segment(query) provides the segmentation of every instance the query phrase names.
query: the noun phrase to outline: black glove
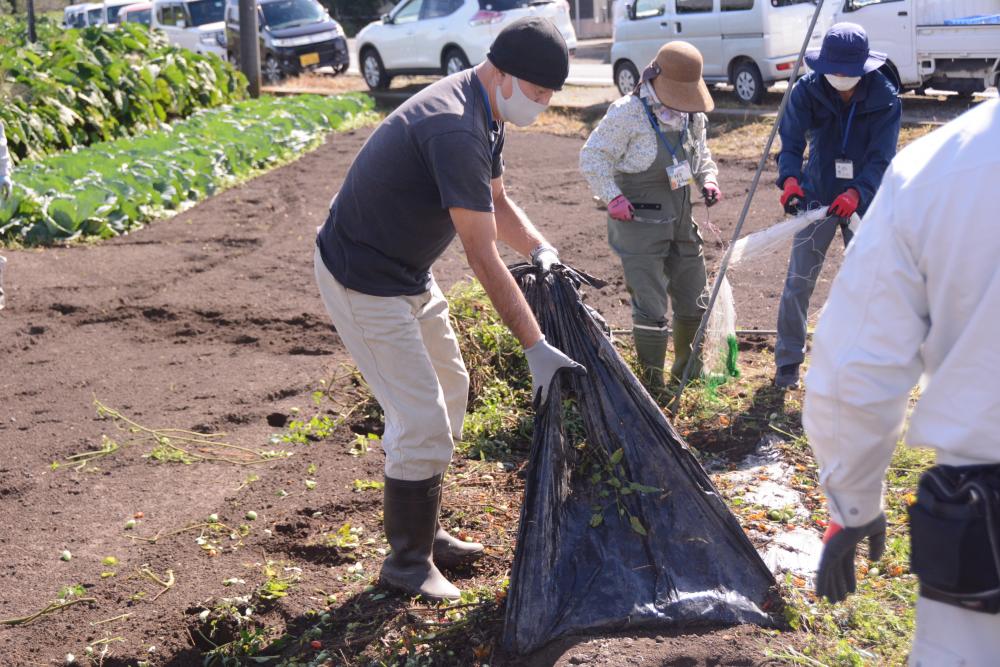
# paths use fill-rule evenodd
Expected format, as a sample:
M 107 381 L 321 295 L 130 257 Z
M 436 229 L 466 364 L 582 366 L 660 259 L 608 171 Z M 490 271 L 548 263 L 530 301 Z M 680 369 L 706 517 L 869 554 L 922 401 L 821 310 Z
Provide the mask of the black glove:
M 885 550 L 887 520 L 883 512 L 877 518 L 864 526 L 856 527 L 842 527 L 832 522 L 824 538 L 824 544 L 816 580 L 816 593 L 818 597 L 826 597 L 831 603 L 843 602 L 847 595 L 856 591 L 855 562 L 856 547 L 867 537 L 869 541 L 869 559 L 873 562 L 880 560 Z

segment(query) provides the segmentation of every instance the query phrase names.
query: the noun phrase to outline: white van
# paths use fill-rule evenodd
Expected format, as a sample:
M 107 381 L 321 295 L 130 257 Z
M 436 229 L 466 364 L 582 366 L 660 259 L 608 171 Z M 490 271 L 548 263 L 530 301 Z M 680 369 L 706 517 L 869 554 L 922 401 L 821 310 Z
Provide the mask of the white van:
M 226 40 L 224 19 L 225 13 L 225 0 L 155 0 L 153 4 L 150 27 L 164 32 L 171 43 L 201 54 L 213 54 L 225 59 L 226 55 Z
M 104 17 L 104 11 L 103 4 L 99 3 L 87 3 L 83 5 L 83 10 L 78 18 L 78 25 L 74 26 L 81 28 L 89 26 L 102 25 Z
M 834 19 L 862 24 L 868 34 L 871 48 L 888 54 L 888 66 L 904 88 L 922 89 L 928 87 L 954 91 L 966 96 L 998 84 L 1000 73 L 1000 0 L 840 0 Z
M 85 4 L 72 4 L 64 8 L 64 13 L 62 27 L 68 29 L 82 27 L 86 19 L 86 13 Z
M 117 25 L 119 22 L 119 12 L 127 6 L 142 1 L 140 0 L 107 0 L 103 5 L 104 10 L 103 23 L 107 25 Z
M 629 92 L 638 80 L 639 71 L 652 61 L 660 47 L 673 40 L 684 40 L 696 46 L 704 57 L 704 80 L 709 83 L 732 83 L 740 100 L 759 104 L 767 87 L 775 81 L 789 79 L 816 6 L 809 0 L 628 0 L 625 16 L 616 23 L 611 54 L 615 83 L 622 94 Z

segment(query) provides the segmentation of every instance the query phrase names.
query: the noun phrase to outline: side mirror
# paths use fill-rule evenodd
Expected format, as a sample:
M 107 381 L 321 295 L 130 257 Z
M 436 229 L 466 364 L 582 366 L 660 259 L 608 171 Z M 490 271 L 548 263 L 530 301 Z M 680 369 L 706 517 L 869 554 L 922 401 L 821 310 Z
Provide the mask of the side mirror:
M 391 24 L 394 22 L 390 14 L 386 13 L 388 14 L 383 14 L 380 18 L 383 24 Z
M 626 10 L 627 16 L 630 20 L 636 20 L 637 13 L 636 10 L 636 3 L 633 1 L 629 1 L 626 6 Z

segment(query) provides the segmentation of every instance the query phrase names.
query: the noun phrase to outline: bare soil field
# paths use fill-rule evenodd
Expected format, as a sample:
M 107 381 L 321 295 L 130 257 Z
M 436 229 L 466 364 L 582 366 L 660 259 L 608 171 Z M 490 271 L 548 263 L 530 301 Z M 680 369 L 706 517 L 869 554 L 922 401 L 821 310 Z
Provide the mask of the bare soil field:
M 277 629 L 305 627 L 324 610 L 346 620 L 332 634 L 311 640 L 333 646 L 357 627 L 356 610 L 371 578 L 377 576 L 381 493 L 364 482 L 382 479 L 382 455 L 375 444 L 366 455 L 356 437 L 380 432 L 377 419 L 359 413 L 319 441 L 288 442 L 272 436 L 286 432 L 287 420 L 316 413 L 312 395 L 347 406 L 356 398 L 349 360 L 319 301 L 311 267 L 314 232 L 368 131 L 332 135 L 328 143 L 298 161 L 205 201 L 180 215 L 108 243 L 6 252 L 8 305 L 0 318 L 0 621 L 28 617 L 58 598 L 70 605 L 29 622 L 0 624 L 0 665 L 61 665 L 69 652 L 83 662 L 85 646 L 109 649 L 102 665 L 201 665 L 205 644 L 198 636 L 200 615 L 221 600 L 242 597 L 270 586 L 275 598 L 255 612 Z M 606 244 L 605 219 L 576 169 L 581 138 L 512 131 L 505 151 L 508 189 L 569 263 L 610 282 L 586 297 L 617 329 L 631 322 L 620 266 Z M 651 632 L 561 641 L 529 659 L 504 658 L 484 633 L 481 663 L 514 665 L 760 665 L 770 635 L 754 628 L 726 628 L 690 634 Z M 465 460 L 456 462 L 446 494 L 447 524 L 488 545 L 490 556 L 466 571 L 450 573 L 464 589 L 496 583 L 509 571 L 521 489 L 517 467 Z M 741 328 L 773 329 L 787 258 L 783 253 L 743 267 L 732 277 Z M 724 200 L 711 210 L 711 221 L 729 238 L 757 163 L 720 144 L 718 155 Z M 761 229 L 781 218 L 772 173 L 765 173 L 745 230 Z M 444 289 L 472 276 L 456 243 L 434 268 Z M 347 523 L 369 548 L 364 558 L 345 558 L 335 536 Z M 818 311 L 842 252 L 833 249 L 813 302 Z M 180 435 L 181 428 L 191 440 L 190 457 L 159 445 L 158 437 Z M 390 596 L 364 608 L 366 619 L 408 603 Z M 718 262 L 721 247 L 706 230 L 706 254 L 710 268 Z M 134 422 L 99 415 L 94 399 Z M 101 449 L 108 450 L 82 467 L 80 453 Z M 220 448 L 209 434 L 224 432 L 231 449 Z

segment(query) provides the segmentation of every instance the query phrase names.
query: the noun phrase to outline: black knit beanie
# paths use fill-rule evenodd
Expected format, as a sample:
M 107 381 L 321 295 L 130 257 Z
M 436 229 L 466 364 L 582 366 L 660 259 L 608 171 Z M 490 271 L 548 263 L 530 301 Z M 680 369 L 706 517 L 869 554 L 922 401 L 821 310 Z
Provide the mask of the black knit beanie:
M 566 41 L 551 21 L 542 17 L 524 17 L 513 22 L 499 33 L 491 46 L 487 56 L 491 63 L 504 72 L 533 84 L 554 90 L 560 90 L 568 76 L 569 59 Z

